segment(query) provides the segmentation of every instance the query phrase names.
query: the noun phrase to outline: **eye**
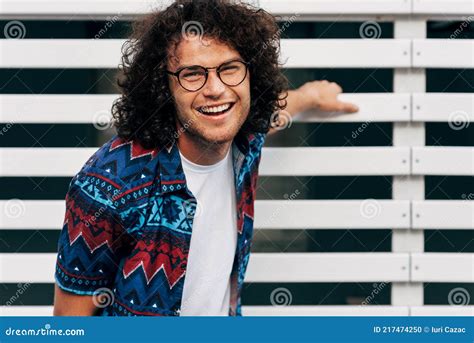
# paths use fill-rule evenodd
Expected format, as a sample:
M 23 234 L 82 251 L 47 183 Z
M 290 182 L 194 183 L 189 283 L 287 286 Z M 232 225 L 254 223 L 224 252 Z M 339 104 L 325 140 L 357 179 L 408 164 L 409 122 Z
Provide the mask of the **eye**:
M 239 66 L 234 64 L 230 64 L 232 65 L 227 65 L 223 66 L 220 68 L 220 72 L 230 72 L 237 71 L 239 70 Z
M 199 68 L 190 68 L 188 69 L 183 69 L 183 70 L 180 75 L 180 77 L 187 81 L 193 81 L 201 79 L 203 77 L 205 77 L 206 73 L 203 69 Z

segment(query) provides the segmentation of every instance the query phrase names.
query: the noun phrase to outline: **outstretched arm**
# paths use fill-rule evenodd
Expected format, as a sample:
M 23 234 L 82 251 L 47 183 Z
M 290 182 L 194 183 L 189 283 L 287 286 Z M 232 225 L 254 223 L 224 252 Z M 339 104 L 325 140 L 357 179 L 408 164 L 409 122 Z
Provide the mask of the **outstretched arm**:
M 280 114 L 280 115 L 292 117 L 298 113 L 314 109 L 326 112 L 335 112 L 354 113 L 358 111 L 358 107 L 354 104 L 338 100 L 338 95 L 342 93 L 342 89 L 336 82 L 330 82 L 326 80 L 321 81 L 313 81 L 305 83 L 304 85 L 294 90 L 289 90 L 288 95 L 286 99 L 287 103 L 287 107 Z M 268 132 L 271 134 L 279 130 L 273 128 Z M 291 118 L 281 118 L 280 121 L 286 121 Z M 273 124 L 278 126 L 278 122 Z

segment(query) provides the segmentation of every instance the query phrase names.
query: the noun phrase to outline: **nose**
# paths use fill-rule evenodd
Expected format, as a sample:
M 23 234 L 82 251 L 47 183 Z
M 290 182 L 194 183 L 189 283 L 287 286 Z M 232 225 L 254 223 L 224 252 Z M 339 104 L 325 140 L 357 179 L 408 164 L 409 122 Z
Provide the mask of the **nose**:
M 209 70 L 208 78 L 202 92 L 204 96 L 209 97 L 218 98 L 221 94 L 225 92 L 226 86 L 220 79 L 217 74 L 218 73 L 214 70 Z

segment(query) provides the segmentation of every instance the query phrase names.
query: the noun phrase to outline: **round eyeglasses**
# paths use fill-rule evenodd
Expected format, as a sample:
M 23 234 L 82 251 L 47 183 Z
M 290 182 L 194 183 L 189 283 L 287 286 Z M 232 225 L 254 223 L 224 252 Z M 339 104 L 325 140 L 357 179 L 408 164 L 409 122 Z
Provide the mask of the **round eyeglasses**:
M 186 91 L 194 92 L 199 90 L 204 87 L 208 78 L 209 70 L 215 69 L 219 78 L 225 85 L 233 87 L 242 83 L 246 77 L 249 63 L 241 60 L 235 60 L 226 62 L 216 67 L 205 67 L 197 65 L 189 66 L 178 69 L 176 72 L 166 71 L 167 73 L 176 76 L 179 83 Z

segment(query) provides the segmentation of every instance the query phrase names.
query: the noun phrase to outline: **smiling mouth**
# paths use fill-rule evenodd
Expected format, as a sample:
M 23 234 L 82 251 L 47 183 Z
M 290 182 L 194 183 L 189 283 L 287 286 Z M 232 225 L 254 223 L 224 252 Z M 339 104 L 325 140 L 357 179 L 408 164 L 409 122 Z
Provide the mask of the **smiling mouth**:
M 204 106 L 197 108 L 198 112 L 204 115 L 211 116 L 216 116 L 224 114 L 230 111 L 233 107 L 235 103 L 231 102 L 233 103 L 228 103 L 218 106 L 210 107 Z

